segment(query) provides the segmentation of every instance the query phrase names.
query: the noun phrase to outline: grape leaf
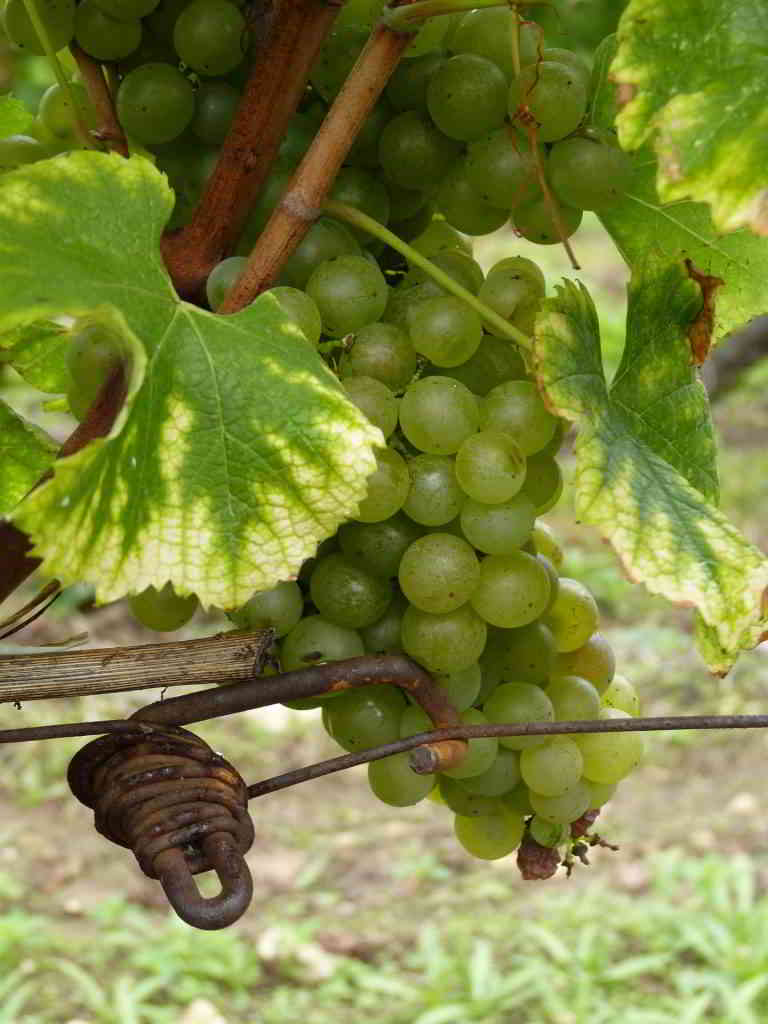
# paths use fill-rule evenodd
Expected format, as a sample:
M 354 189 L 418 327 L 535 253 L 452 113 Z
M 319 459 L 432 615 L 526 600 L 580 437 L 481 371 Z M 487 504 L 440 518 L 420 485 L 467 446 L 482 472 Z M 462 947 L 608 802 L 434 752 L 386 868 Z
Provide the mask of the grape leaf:
M 619 51 L 612 67 L 613 76 L 633 94 L 617 118 L 621 146 L 632 150 L 651 140 L 659 159 L 658 188 L 663 201 L 690 198 L 710 204 L 716 229 L 722 233 L 746 226 L 759 234 L 768 235 L 768 106 L 765 101 L 765 85 L 768 74 L 768 6 L 760 0 L 631 0 L 619 24 Z
M 57 460 L 54 477 L 20 504 L 13 520 L 31 536 L 45 572 L 66 582 L 92 580 L 102 601 L 170 579 L 181 593 L 196 592 L 204 605 L 237 606 L 252 594 L 296 573 L 303 559 L 350 514 L 366 492 L 366 480 L 375 467 L 374 447 L 382 436 L 345 397 L 335 378 L 269 294 L 234 316 L 220 317 L 181 301 L 173 290 L 157 245 L 174 200 L 165 178 L 145 159 L 78 151 L 17 170 L 0 179 L 0 333 L 63 315 L 109 316 L 126 341 L 146 350 L 146 368 L 135 366 L 130 391 L 109 438 L 93 442 L 73 457 Z
M 727 669 L 739 652 L 756 645 L 766 624 L 761 602 L 768 583 L 768 561 L 684 475 L 686 451 L 692 448 L 700 410 L 692 367 L 679 341 L 680 328 L 691 309 L 690 284 L 679 270 L 676 283 L 671 275 L 667 281 L 667 324 L 659 322 L 653 358 L 642 361 L 642 370 L 634 368 L 630 379 L 631 359 L 625 358 L 626 371 L 609 391 L 602 367 L 597 314 L 584 287 L 567 281 L 537 317 L 535 355 L 537 374 L 555 410 L 581 428 L 575 447 L 574 501 L 578 517 L 598 528 L 610 540 L 631 578 L 675 603 L 694 606 L 703 620 L 701 652 L 715 672 Z M 641 388 L 644 408 L 680 407 L 691 412 L 674 416 L 671 428 L 661 435 L 662 415 L 654 425 L 626 403 L 634 386 Z M 641 355 L 651 339 L 630 335 L 629 352 Z
M 28 132 L 33 122 L 33 117 L 19 100 L 11 95 L 0 96 L 0 138 L 16 134 L 24 134 Z
M 717 341 L 755 316 L 768 311 L 768 241 L 744 229 L 722 237 L 713 225 L 707 205 L 691 201 L 661 203 L 656 190 L 656 159 L 649 147 L 644 145 L 634 156 L 635 172 L 630 193 L 613 207 L 601 213 L 600 218 L 631 270 L 633 282 L 639 288 L 642 282 L 652 283 L 665 273 L 669 266 L 689 258 L 699 271 L 722 278 L 725 284 L 717 293 L 713 341 Z M 604 40 L 596 55 L 592 121 L 602 131 L 612 131 L 616 112 L 616 84 L 612 79 L 616 37 Z M 664 319 L 663 300 L 655 316 Z
M 0 402 L 0 518 L 6 518 L 52 464 L 57 449 L 54 443 L 40 430 L 22 419 L 5 402 Z
M 66 327 L 53 321 L 40 321 L 34 324 L 19 326 L 0 336 L 0 363 L 8 363 L 33 387 L 48 393 L 63 393 L 68 386 L 69 378 L 66 362 L 66 354 L 71 340 Z

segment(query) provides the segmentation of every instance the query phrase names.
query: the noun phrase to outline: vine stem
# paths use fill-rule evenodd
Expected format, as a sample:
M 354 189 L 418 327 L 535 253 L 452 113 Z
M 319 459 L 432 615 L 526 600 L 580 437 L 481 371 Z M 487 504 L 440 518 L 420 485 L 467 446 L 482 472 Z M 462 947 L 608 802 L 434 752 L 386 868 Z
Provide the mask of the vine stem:
M 74 40 L 70 45 L 70 51 L 77 64 L 90 100 L 99 118 L 100 126 L 97 132 L 97 137 L 105 141 L 109 147 L 125 157 L 130 155 L 129 148 L 117 116 L 112 95 L 101 65 L 86 53 Z
M 552 191 L 547 180 L 538 137 L 538 127 L 534 124 L 527 124 L 527 132 L 536 167 L 538 180 L 546 203 L 552 216 L 554 224 L 574 270 L 582 269 L 576 258 L 567 236 L 559 204 Z
M 323 209 L 332 216 L 364 230 L 400 253 L 412 264 L 419 267 L 445 289 L 471 306 L 494 332 L 508 339 L 528 351 L 532 349 L 533 340 L 485 304 L 427 258 L 380 223 L 361 211 L 337 200 L 326 200 L 323 205 Z
M 359 765 L 409 751 L 420 752 L 439 741 L 454 739 L 468 740 L 487 737 L 527 736 L 667 731 L 768 728 L 768 715 L 721 716 L 717 715 L 698 716 L 676 716 L 559 722 L 537 722 L 509 724 L 487 724 L 446 728 L 418 734 L 367 750 L 340 756 L 260 781 L 247 787 L 249 798 L 255 798 L 298 784 Z M 411 767 L 419 774 L 430 774 L 436 769 L 417 758 L 415 765 L 412 757 Z
M 56 52 L 53 47 L 46 27 L 38 12 L 36 0 L 23 0 L 24 7 L 41 44 L 58 84 L 66 94 L 71 104 L 77 133 L 86 148 L 93 148 L 94 144 L 87 127 L 83 120 L 80 109 L 70 83 L 63 71 Z
M 320 209 L 347 154 L 410 41 L 410 36 L 381 25 L 372 33 L 327 114 L 311 145 L 293 176 L 281 201 L 273 212 L 249 257 L 244 270 L 219 309 L 219 313 L 234 313 L 247 305 L 275 282 L 284 264 L 320 213 Z
M 510 4 L 513 17 L 511 36 L 511 49 L 512 63 L 515 77 L 519 76 L 521 72 L 521 61 L 519 31 L 520 31 L 520 21 L 519 12 L 516 4 Z
M 164 235 L 161 244 L 164 259 L 177 291 L 184 296 L 195 296 L 212 269 L 239 237 L 248 214 L 267 178 L 277 154 L 286 129 L 304 91 L 310 70 L 339 10 L 339 4 L 320 0 L 285 0 L 279 6 L 267 38 L 252 68 L 247 85 L 215 167 L 189 223 L 180 230 Z

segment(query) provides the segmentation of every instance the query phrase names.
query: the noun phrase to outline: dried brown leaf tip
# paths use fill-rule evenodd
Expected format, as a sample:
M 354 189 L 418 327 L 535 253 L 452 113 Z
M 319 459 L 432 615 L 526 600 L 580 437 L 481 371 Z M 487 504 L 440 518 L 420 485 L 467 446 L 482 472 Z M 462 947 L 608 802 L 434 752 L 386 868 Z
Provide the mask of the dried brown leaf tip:
M 706 274 L 698 270 L 690 259 L 686 258 L 684 262 L 689 277 L 700 286 L 702 297 L 702 304 L 701 308 L 688 329 L 688 336 L 691 349 L 692 363 L 698 366 L 702 365 L 708 356 L 711 347 L 715 312 L 715 294 L 718 288 L 725 283 L 722 279 L 716 276 Z

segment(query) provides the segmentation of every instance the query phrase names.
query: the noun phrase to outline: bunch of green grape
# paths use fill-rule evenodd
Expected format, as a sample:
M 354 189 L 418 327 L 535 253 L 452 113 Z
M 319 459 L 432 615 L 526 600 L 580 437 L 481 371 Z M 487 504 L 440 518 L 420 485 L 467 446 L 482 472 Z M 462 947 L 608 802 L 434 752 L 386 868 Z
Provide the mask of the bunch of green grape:
M 579 581 L 561 575 L 563 552 L 541 517 L 557 503 L 563 487 L 556 456 L 565 428 L 547 408 L 517 346 L 487 330 L 479 314 L 411 262 L 332 217 L 321 217 L 291 255 L 272 294 L 296 326 L 296 342 L 319 350 L 348 396 L 380 430 L 384 441 L 364 501 L 298 574 L 230 613 L 238 628 L 273 628 L 284 671 L 369 654 L 404 653 L 430 672 L 468 725 L 624 717 L 638 713 L 638 697 L 626 678 L 616 675 L 613 654 L 598 630 L 598 608 Z M 536 263 L 513 254 L 483 273 L 466 236 L 494 231 L 510 219 L 519 234 L 547 245 L 561 237 L 542 186 L 554 194 L 566 235 L 578 226 L 582 209 L 601 209 L 615 200 L 628 181 L 625 157 L 587 127 L 590 69 L 570 50 L 547 49 L 539 27 L 500 7 L 430 20 L 418 33 L 336 177 L 331 195 L 384 223 L 498 316 L 531 334 L 546 286 Z M 57 47 L 71 40 L 117 71 L 117 111 L 127 135 L 166 171 L 177 195 L 173 225 L 183 224 L 194 207 L 232 119 L 247 68 L 248 30 L 242 10 L 227 0 L 38 0 Z M 472 739 L 462 762 L 439 775 L 416 775 L 403 753 L 369 764 L 373 794 L 391 806 L 408 806 L 428 797 L 454 812 L 457 839 L 472 855 L 495 860 L 521 846 L 569 852 L 573 825 L 602 806 L 643 755 L 637 733 Z M 250 216 L 237 251 L 215 267 L 206 284 L 206 302 L 217 311 L 364 42 L 381 4 L 352 0 L 343 9 L 311 75 L 311 87 L 288 128 L 274 170 Z M 431 722 L 399 689 L 381 685 L 297 703 L 298 708 L 321 708 L 327 732 L 351 752 L 427 731 Z M 0 169 L 76 145 L 72 96 L 88 110 L 83 86 L 74 81 L 71 97 L 54 85 L 42 98 L 34 136 L 0 140 Z M 92 324 L 75 324 L 69 358 L 69 408 L 82 419 L 121 357 L 118 340 Z M 176 594 L 169 584 L 134 596 L 132 612 L 144 625 L 163 631 L 177 630 L 195 613 L 197 598 Z M 3 24 L 13 43 L 39 53 L 20 0 L 7 0 Z

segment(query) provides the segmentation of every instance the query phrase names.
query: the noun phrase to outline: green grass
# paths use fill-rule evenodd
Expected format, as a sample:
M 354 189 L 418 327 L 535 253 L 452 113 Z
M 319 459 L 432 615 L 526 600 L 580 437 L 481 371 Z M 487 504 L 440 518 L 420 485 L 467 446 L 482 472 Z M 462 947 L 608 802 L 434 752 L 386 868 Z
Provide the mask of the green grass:
M 172 1024 L 195 999 L 208 1000 L 228 1022 L 355 1024 L 366 1018 L 381 1024 L 525 1024 L 601 1024 L 621 1020 L 623 1024 L 760 1024 L 768 1015 L 768 898 L 762 889 L 759 867 L 746 857 L 708 856 L 691 860 L 673 849 L 652 859 L 643 892 L 607 891 L 599 879 L 570 890 L 564 885 L 533 891 L 523 920 L 510 907 L 508 885 L 489 876 L 481 890 L 458 880 L 451 913 L 422 926 L 406 943 L 340 954 L 323 942 L 326 917 L 294 915 L 279 923 L 266 923 L 257 941 L 236 931 L 206 934 L 115 901 L 79 920 L 77 927 L 16 909 L 0 918 L 0 1021 L 41 1024 L 79 1018 L 107 1024 Z

